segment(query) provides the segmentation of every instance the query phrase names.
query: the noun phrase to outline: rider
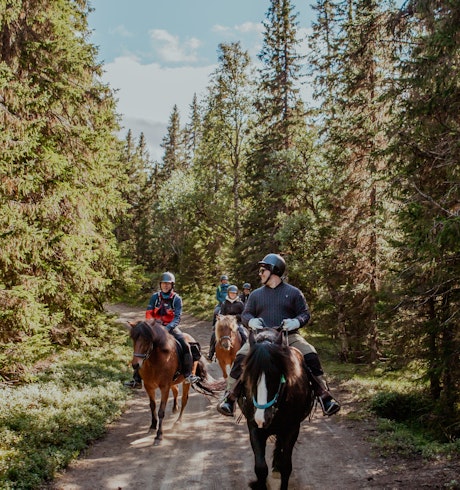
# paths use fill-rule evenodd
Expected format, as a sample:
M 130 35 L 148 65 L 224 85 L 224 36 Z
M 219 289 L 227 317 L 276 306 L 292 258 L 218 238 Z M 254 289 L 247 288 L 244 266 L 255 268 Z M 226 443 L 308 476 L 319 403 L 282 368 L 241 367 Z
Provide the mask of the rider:
M 303 294 L 299 289 L 284 282 L 282 278 L 285 270 L 285 261 L 279 254 L 269 253 L 259 263 L 259 270 L 262 286 L 251 293 L 242 315 L 243 324 L 256 331 L 265 327 L 274 327 L 281 325 L 288 330 L 288 339 L 289 345 L 298 348 L 303 354 L 308 375 L 324 414 L 330 416 L 340 411 L 340 404 L 333 398 L 328 389 L 318 355 L 314 347 L 305 340 L 298 332 L 299 328 L 305 326 L 311 317 Z M 249 343 L 246 343 L 238 352 L 227 380 L 227 389 L 222 400 L 217 407 L 218 411 L 224 415 L 233 416 L 234 406 L 238 393 L 238 383 L 242 370 L 242 363 L 249 350 Z
M 164 272 L 160 279 L 160 290 L 152 295 L 148 304 L 145 316 L 147 320 L 154 319 L 160 320 L 169 333 L 171 333 L 180 344 L 183 352 L 183 373 L 186 383 L 192 384 L 199 380 L 200 378 L 192 374 L 193 361 L 190 346 L 186 341 L 183 334 L 178 326 L 181 318 L 182 308 L 182 298 L 174 291 L 175 277 L 171 272 Z M 141 387 L 141 378 L 137 369 L 135 369 L 133 375 L 133 380 L 129 382 L 124 385 L 134 388 Z
M 236 285 L 230 285 L 227 290 L 227 296 L 220 309 L 220 314 L 225 315 L 232 315 L 236 316 L 238 328 L 242 341 L 242 345 L 247 341 L 247 333 L 245 328 L 241 324 L 241 315 L 244 309 L 244 305 L 238 296 L 238 289 Z M 208 358 L 211 361 L 214 358 L 216 342 L 215 327 L 214 325 L 211 337 Z
M 241 301 L 242 301 L 244 305 L 247 301 L 251 292 L 251 284 L 246 282 L 246 283 L 243 284 L 243 291 L 240 295 L 239 297 Z
M 210 346 L 208 356 L 208 360 L 212 361 L 214 356 L 213 345 L 215 345 L 215 327 L 217 316 L 220 312 L 221 307 L 227 297 L 227 293 L 229 286 L 229 281 L 228 276 L 224 274 L 220 278 L 220 283 L 217 287 L 215 296 L 218 303 L 215 308 L 213 313 L 212 328 L 212 333 L 210 341 Z

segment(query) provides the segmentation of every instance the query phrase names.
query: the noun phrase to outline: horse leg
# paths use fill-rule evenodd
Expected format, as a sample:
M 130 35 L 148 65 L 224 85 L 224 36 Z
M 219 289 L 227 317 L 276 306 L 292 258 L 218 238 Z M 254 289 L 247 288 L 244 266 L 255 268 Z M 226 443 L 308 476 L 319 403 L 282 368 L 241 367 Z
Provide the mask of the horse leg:
M 226 379 L 228 375 L 227 372 L 226 364 L 225 360 L 221 357 L 219 358 L 218 359 L 219 365 L 222 371 L 224 379 Z
M 292 470 L 292 457 L 293 449 L 299 434 L 300 426 L 295 427 L 289 431 L 283 431 L 283 433 L 277 435 L 276 440 L 273 458 L 273 469 L 279 471 L 281 476 L 281 483 L 280 490 L 288 490 L 288 483 Z
M 155 400 L 155 390 L 149 389 L 147 390 L 149 397 L 149 402 L 151 414 L 151 425 L 149 429 L 149 433 L 157 428 L 156 405 Z
M 257 479 L 249 484 L 250 488 L 257 490 L 267 490 L 267 486 L 266 482 L 268 474 L 268 468 L 265 457 L 266 447 L 266 442 L 269 434 L 265 431 L 248 425 L 250 436 L 250 440 L 255 460 L 255 464 L 254 469 Z
M 177 385 L 172 385 L 171 388 L 171 390 L 173 394 L 173 406 L 172 411 L 173 413 L 177 413 L 178 409 L 178 393 L 179 391 Z
M 182 415 L 187 404 L 188 400 L 189 393 L 190 387 L 191 385 L 187 383 L 183 383 L 182 386 L 182 390 L 181 407 L 178 419 L 177 419 L 176 423 L 180 423 L 182 418 Z
M 170 386 L 166 387 L 161 388 L 161 397 L 160 406 L 158 412 L 158 428 L 154 442 L 154 446 L 159 446 L 163 438 L 163 432 L 162 428 L 166 405 L 168 400 Z

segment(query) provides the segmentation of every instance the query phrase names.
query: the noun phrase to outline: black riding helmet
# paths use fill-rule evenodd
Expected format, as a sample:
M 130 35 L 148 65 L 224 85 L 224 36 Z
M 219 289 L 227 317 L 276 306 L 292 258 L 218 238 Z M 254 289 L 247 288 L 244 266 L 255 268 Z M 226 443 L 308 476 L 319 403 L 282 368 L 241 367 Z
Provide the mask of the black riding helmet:
M 174 288 L 175 282 L 175 275 L 170 272 L 164 272 L 161 277 L 160 279 L 160 283 L 164 282 L 167 283 L 171 283 L 173 288 Z
M 280 277 L 284 274 L 286 266 L 285 260 L 278 254 L 271 253 L 266 255 L 262 260 L 258 262 L 258 265 L 264 267 L 271 272 L 271 273 Z
M 236 285 L 230 285 L 227 290 L 227 293 L 232 293 L 230 292 L 237 293 L 238 293 L 238 289 Z

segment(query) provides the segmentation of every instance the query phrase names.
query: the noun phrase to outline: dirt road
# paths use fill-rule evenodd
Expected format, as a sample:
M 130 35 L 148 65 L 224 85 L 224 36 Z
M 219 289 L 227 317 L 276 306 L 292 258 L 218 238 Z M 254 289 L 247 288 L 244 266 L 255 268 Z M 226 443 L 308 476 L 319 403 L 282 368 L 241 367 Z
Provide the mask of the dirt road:
M 176 416 L 171 413 L 172 401 L 169 401 L 164 426 L 164 440 L 161 446 L 153 447 L 154 435 L 148 435 L 150 413 L 147 395 L 144 390 L 136 390 L 122 417 L 110 427 L 105 437 L 98 441 L 60 477 L 47 488 L 54 490 L 125 490 L 132 489 L 161 490 L 239 490 L 247 488 L 248 482 L 254 478 L 252 453 L 244 419 L 239 422 L 222 416 L 215 410 L 216 400 L 195 392 L 191 394 L 181 425 L 174 424 Z M 370 488 L 395 489 L 443 488 L 458 475 L 458 466 L 392 458 L 386 459 L 373 455 L 368 439 L 373 435 L 370 423 L 354 422 L 346 415 L 352 411 L 352 404 L 347 402 L 349 395 L 338 387 L 334 387 L 344 405 L 340 414 L 326 419 L 318 410 L 311 420 L 303 423 L 298 441 L 294 450 L 293 469 L 289 488 L 293 490 L 326 489 L 366 489 Z M 196 337 L 206 353 L 210 334 L 210 323 L 198 321 L 189 315 L 184 315 L 180 328 Z M 145 310 L 115 304 L 110 309 L 119 315 L 120 321 L 142 319 Z M 221 377 L 218 365 L 214 363 L 208 367 L 210 374 L 216 379 Z M 269 477 L 269 489 L 278 489 L 279 481 Z M 273 446 L 271 442 L 268 451 L 269 457 Z

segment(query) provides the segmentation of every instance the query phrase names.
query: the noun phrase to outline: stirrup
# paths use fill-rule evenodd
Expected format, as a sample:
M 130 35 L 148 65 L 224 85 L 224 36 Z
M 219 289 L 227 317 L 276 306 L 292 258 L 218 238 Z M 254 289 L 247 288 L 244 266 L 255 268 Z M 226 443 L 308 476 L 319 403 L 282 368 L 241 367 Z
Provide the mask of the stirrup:
M 189 384 L 193 384 L 200 380 L 200 378 L 199 377 L 192 374 L 188 375 L 190 376 L 185 377 L 184 382 L 184 383 Z
M 233 417 L 234 413 L 235 402 L 229 401 L 231 400 L 224 399 L 223 401 L 218 403 L 217 407 L 217 411 L 221 414 L 223 415 Z
M 317 399 L 321 407 L 324 416 L 330 416 L 336 413 L 340 410 L 341 406 L 330 394 L 326 394 L 322 396 L 318 396 Z

